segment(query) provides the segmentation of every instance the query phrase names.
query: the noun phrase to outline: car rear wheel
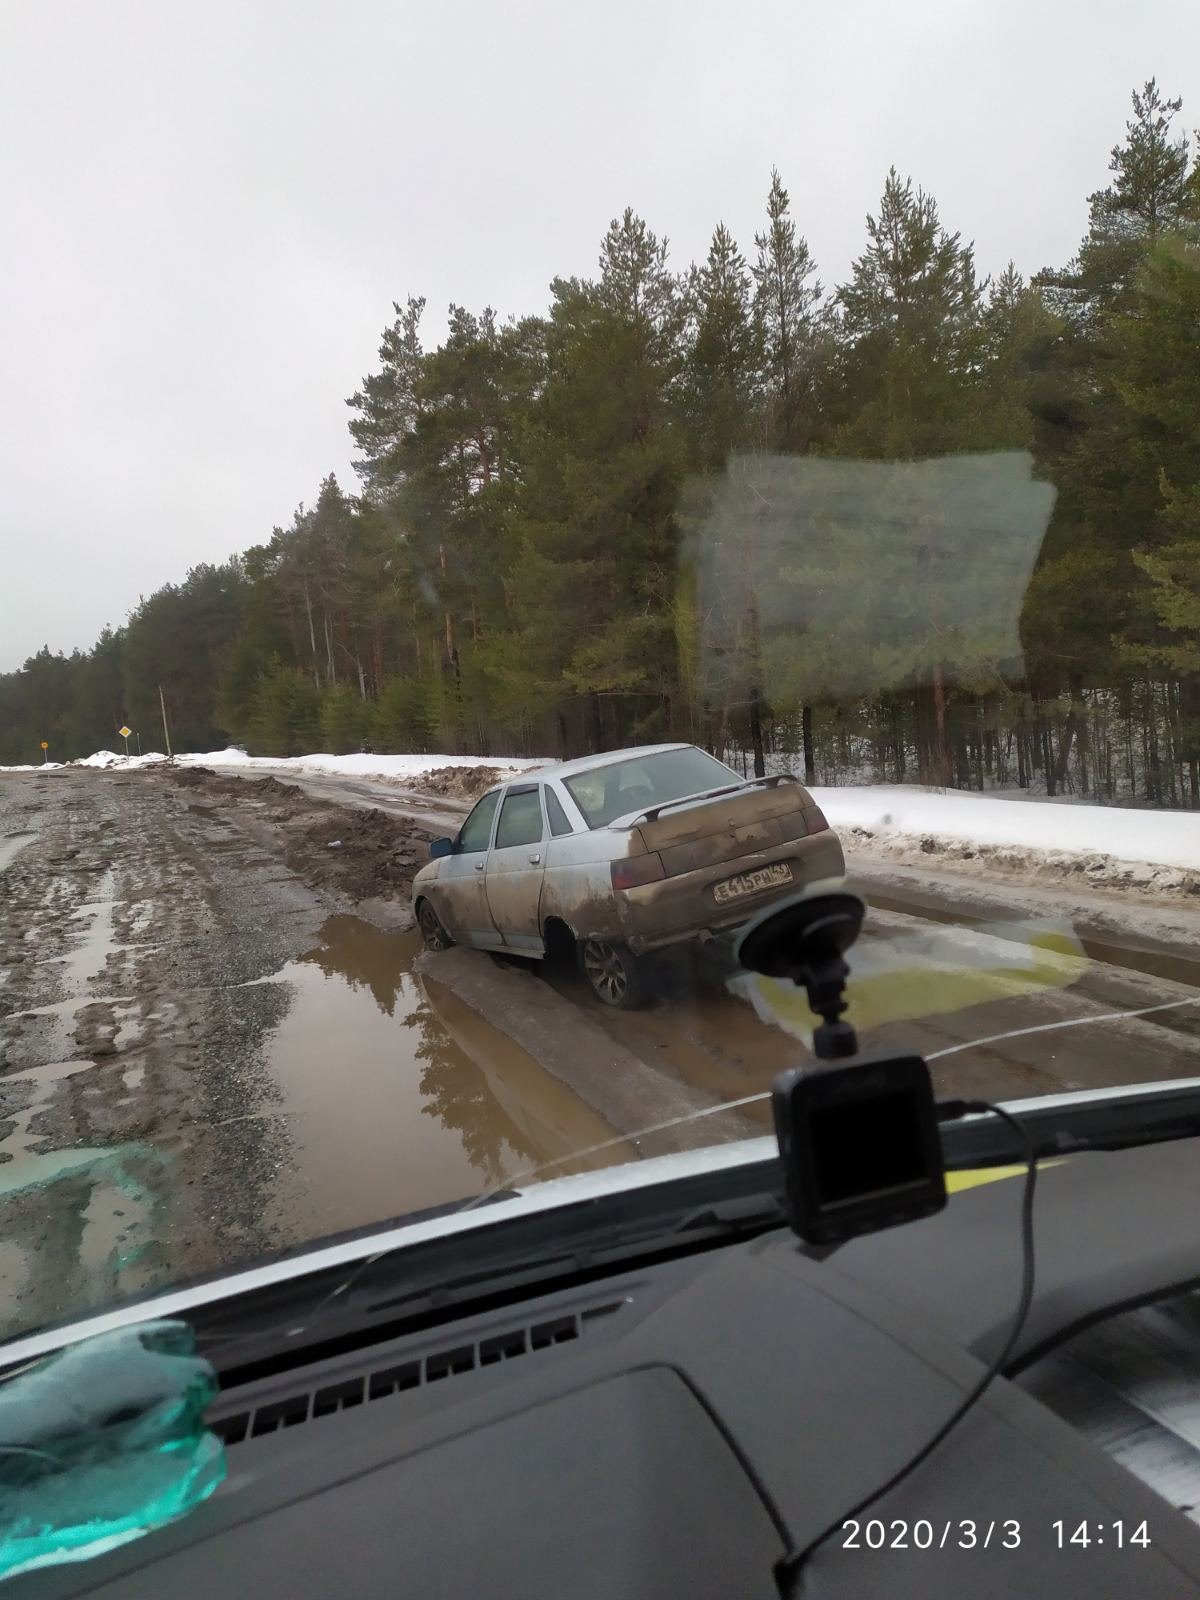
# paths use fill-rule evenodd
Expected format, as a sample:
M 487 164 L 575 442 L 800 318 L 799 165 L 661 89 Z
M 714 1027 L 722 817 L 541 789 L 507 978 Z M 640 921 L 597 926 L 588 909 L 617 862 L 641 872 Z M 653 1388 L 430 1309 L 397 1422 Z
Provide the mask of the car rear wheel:
M 594 994 L 604 1004 L 617 1009 L 634 1009 L 641 1004 L 645 996 L 642 969 L 636 957 L 624 945 L 596 938 L 588 938 L 580 942 L 580 963 L 584 974 Z
M 453 942 L 428 900 L 422 900 L 418 910 L 418 921 L 425 948 L 435 952 L 449 949 Z

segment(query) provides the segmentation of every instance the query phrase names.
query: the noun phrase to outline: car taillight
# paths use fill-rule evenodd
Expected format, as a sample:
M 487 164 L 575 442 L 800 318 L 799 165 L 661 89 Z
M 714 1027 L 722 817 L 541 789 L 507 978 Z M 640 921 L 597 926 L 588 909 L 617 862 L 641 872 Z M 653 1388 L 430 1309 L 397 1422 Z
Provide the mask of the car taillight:
M 651 852 L 612 861 L 611 866 L 611 880 L 614 889 L 622 890 L 661 880 L 667 876 L 659 853 Z
M 806 824 L 807 832 L 810 835 L 829 829 L 829 824 L 822 810 L 816 806 L 805 807 L 802 813 Z

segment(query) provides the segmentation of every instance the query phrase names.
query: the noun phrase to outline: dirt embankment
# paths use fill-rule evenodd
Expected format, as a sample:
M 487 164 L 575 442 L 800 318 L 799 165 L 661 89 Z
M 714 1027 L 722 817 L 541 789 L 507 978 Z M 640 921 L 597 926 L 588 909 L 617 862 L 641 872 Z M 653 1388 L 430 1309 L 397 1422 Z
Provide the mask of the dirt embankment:
M 232 819 L 268 831 L 290 869 L 309 886 L 321 890 L 343 907 L 374 903 L 392 910 L 384 919 L 394 926 L 408 920 L 412 878 L 428 857 L 428 837 L 413 824 L 375 808 L 352 808 L 315 799 L 297 788 L 269 776 L 253 780 L 223 776 L 205 767 L 174 769 L 169 776 L 178 786 L 220 799 Z
M 502 773 L 496 768 L 486 765 L 437 767 L 412 780 L 411 786 L 421 792 L 445 798 L 475 801 L 501 780 Z

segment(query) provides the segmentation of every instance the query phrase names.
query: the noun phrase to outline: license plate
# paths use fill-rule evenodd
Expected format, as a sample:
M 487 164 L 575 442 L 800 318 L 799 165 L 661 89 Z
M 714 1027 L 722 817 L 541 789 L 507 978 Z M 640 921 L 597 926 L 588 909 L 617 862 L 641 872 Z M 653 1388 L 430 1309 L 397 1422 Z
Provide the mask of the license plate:
M 723 904 L 766 889 L 776 887 L 792 881 L 793 876 L 791 864 L 786 861 L 741 874 L 714 886 L 714 898 L 718 904 Z

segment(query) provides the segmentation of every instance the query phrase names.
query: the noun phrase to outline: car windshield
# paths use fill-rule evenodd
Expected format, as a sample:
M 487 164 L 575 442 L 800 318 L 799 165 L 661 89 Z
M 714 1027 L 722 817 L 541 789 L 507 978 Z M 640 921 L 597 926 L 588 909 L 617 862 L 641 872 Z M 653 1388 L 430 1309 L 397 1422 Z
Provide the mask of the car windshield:
M 651 807 L 739 782 L 736 773 L 702 751 L 694 748 L 651 753 L 594 767 L 564 779 L 567 787 L 591 828 L 604 826 L 615 818 L 646 807 Z
M 1166 0 L 1125 7 L 852 6 L 613 0 L 609 6 L 177 5 L 7 6 L 0 92 L 6 206 L 0 689 L 0 1339 L 533 1185 L 543 1197 L 628 1185 L 658 1156 L 709 1171 L 773 1129 L 768 1089 L 780 1071 L 815 1060 L 806 992 L 738 965 L 741 930 L 792 895 L 848 886 L 868 907 L 849 961 L 847 1018 L 863 1047 L 924 1054 L 939 1094 L 1013 1101 L 1200 1080 L 1200 108 L 1194 11 Z

